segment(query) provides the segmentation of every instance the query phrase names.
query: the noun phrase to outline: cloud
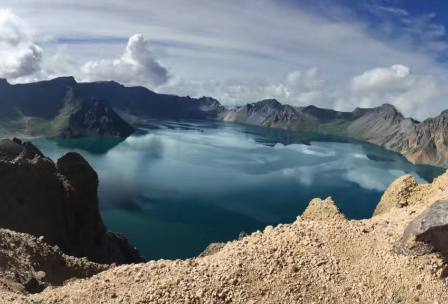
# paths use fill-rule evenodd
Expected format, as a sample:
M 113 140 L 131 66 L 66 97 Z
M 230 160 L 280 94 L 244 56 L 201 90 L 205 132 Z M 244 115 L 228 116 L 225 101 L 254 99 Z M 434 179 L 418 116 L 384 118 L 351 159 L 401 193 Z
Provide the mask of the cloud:
M 303 71 L 297 70 L 289 73 L 283 83 L 269 86 L 266 90 L 266 94 L 269 95 L 293 105 L 301 105 L 318 104 L 322 102 L 324 98 L 324 93 L 326 89 L 326 82 L 321 77 L 317 68 L 313 67 Z
M 421 119 L 426 117 L 432 113 L 432 109 L 424 106 L 434 104 L 441 101 L 448 92 L 446 88 L 447 83 L 431 75 L 414 74 L 409 67 L 398 64 L 388 67 L 374 68 L 352 78 L 349 84 L 349 90 L 345 96 L 341 96 L 339 102 L 339 107 L 353 107 L 355 106 L 368 107 L 376 106 L 383 103 L 389 103 L 393 104 L 407 115 L 411 115 Z
M 253 102 L 268 98 L 275 98 L 282 102 L 297 106 L 313 104 L 324 106 L 328 106 L 325 94 L 329 91 L 326 81 L 322 79 L 317 68 L 313 67 L 302 71 L 298 70 L 293 71 L 287 74 L 281 82 L 273 83 L 257 79 L 221 81 L 192 81 L 176 78 L 160 88 L 161 92 L 198 97 L 205 95 L 214 97 L 221 101 L 227 105 L 241 105 L 249 102 Z
M 13 14 L 10 10 L 0 9 L 0 77 L 10 79 L 14 79 L 32 74 L 40 70 L 40 68 L 42 57 L 42 49 L 32 41 L 32 40 L 26 25 L 20 18 Z
M 353 168 L 344 173 L 347 180 L 357 184 L 361 187 L 365 189 L 379 191 L 384 191 L 390 184 L 393 180 L 407 173 L 403 171 L 398 169 L 385 170 L 384 168 L 366 167 L 368 166 L 360 168 Z
M 229 106 L 236 106 L 269 98 L 275 98 L 281 102 L 296 106 L 304 106 L 312 104 L 321 107 L 347 111 L 351 111 L 356 107 L 375 107 L 387 102 L 393 104 L 404 114 L 418 119 L 422 119 L 439 114 L 440 110 L 446 108 L 444 101 L 444 96 L 448 95 L 448 83 L 444 80 L 433 75 L 417 74 L 413 73 L 409 67 L 401 64 L 395 64 L 388 67 L 379 67 L 368 70 L 345 81 L 330 81 L 323 78 L 317 68 L 313 67 L 302 71 L 296 70 L 287 74 L 282 81 L 274 84 L 262 80 L 216 81 L 195 82 L 186 80 L 174 79 L 159 89 L 161 92 L 198 97 L 205 95 L 214 97 Z
M 423 118 L 437 114 L 447 106 L 442 101 L 446 86 L 447 61 L 439 60 L 447 55 L 446 31 L 434 14 L 415 14 L 398 7 L 373 6 L 370 13 L 329 1 L 325 2 L 325 10 L 316 9 L 323 4 L 286 3 L 273 0 L 249 1 L 170 0 L 162 1 L 80 0 L 67 2 L 51 0 L 3 0 L 2 5 L 10 7 L 48 39 L 33 39 L 46 50 L 41 63 L 43 70 L 21 80 L 27 81 L 71 74 L 84 81 L 113 79 L 129 85 L 145 85 L 160 92 L 194 96 L 210 95 L 229 105 L 237 105 L 265 98 L 278 98 L 281 102 L 297 105 L 313 104 L 323 107 L 350 110 L 357 106 L 374 106 L 387 102 L 393 103 L 406 114 Z M 389 77 L 390 83 L 385 80 L 362 88 L 353 84 L 354 78 L 372 71 Z M 8 58 L 9 66 L 15 66 L 16 72 L 27 57 L 38 59 L 41 52 L 26 48 L 29 53 L 10 52 L 17 61 Z M 399 77 L 390 67 L 397 64 L 413 69 Z M 143 33 L 128 43 L 125 51 L 121 50 L 130 33 Z M 8 42 L 17 41 L 15 31 L 10 31 Z M 25 65 L 35 71 L 38 65 Z M 173 8 L 186 13 L 176 15 Z M 12 76 L 28 74 L 23 71 Z
M 353 78 L 351 82 L 351 87 L 352 91 L 361 93 L 366 92 L 375 91 L 379 89 L 388 88 L 398 88 L 402 86 L 403 80 L 410 75 L 410 68 L 402 65 L 397 64 L 387 68 L 377 68 L 364 72 L 364 73 Z
M 89 61 L 81 67 L 81 73 L 83 78 L 88 81 L 97 80 L 114 80 L 125 84 L 134 85 L 148 85 L 152 87 L 157 87 L 167 82 L 168 78 L 168 70 L 158 62 L 154 57 L 149 48 L 149 41 L 144 38 L 142 34 L 136 34 L 129 38 L 128 43 L 124 52 L 121 57 L 111 60 L 107 59 L 95 61 Z

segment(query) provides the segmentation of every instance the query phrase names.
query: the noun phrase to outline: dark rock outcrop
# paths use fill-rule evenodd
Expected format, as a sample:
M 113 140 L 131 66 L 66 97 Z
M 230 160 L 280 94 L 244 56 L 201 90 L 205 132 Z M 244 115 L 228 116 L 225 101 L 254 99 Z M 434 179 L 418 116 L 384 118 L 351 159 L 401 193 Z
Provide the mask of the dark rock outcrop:
M 401 239 L 396 247 L 397 251 L 404 254 L 413 255 L 421 255 L 433 252 L 440 252 L 444 257 L 448 257 L 448 201 L 437 201 L 426 210 L 409 223 L 405 230 Z
M 77 153 L 68 153 L 58 160 L 56 165 L 51 159 L 47 158 L 34 146 L 30 143 L 22 143 L 20 140 L 0 140 L 0 228 L 5 228 L 38 236 L 43 236 L 48 243 L 59 246 L 65 253 L 78 257 L 86 257 L 93 261 L 101 263 L 129 263 L 142 261 L 141 255 L 121 236 L 108 232 L 102 221 L 99 211 L 97 191 L 98 183 L 98 176 L 85 159 Z
M 67 138 L 86 137 L 95 137 L 99 136 L 104 137 L 126 137 L 134 132 L 134 128 L 122 119 L 118 114 L 114 112 L 112 108 L 102 101 L 93 99 L 88 101 L 79 102 L 74 105 L 74 109 L 66 121 L 66 125 L 59 132 L 58 136 Z

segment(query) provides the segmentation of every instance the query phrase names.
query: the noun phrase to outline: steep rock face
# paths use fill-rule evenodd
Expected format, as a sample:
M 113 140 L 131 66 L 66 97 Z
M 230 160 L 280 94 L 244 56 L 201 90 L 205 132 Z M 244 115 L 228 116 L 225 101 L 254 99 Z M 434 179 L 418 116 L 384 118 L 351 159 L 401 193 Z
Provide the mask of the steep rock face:
M 347 129 L 347 135 L 354 138 L 370 142 L 375 144 L 384 146 L 390 149 L 399 149 L 407 144 L 404 142 L 414 130 L 414 125 L 412 121 L 406 118 L 394 107 L 388 104 L 381 105 L 382 106 L 368 110 L 358 118 L 351 122 Z
M 83 158 L 78 153 L 69 153 L 58 160 L 56 165 L 30 143 L 22 143 L 18 140 L 1 140 L 0 145 L 0 227 L 44 237 L 47 242 L 59 246 L 65 253 L 80 257 L 86 257 L 93 261 L 103 263 L 124 263 L 137 262 L 142 260 L 135 248 L 129 245 L 123 237 L 109 233 L 103 223 L 99 212 L 97 192 L 98 180 L 97 174 Z
M 105 103 L 98 100 L 90 100 L 86 102 L 75 102 L 73 106 L 74 110 L 70 114 L 66 122 L 66 125 L 61 128 L 56 136 L 72 138 L 75 137 L 93 137 L 97 136 L 112 137 L 126 137 L 134 132 L 134 128 L 127 123 Z
M 347 135 L 359 139 L 373 143 L 401 153 L 408 158 L 411 162 L 419 164 L 430 164 L 438 166 L 448 166 L 448 111 L 444 111 L 438 116 L 434 118 L 430 118 L 420 123 L 409 118 L 406 118 L 391 105 L 384 105 L 380 107 L 369 111 L 356 120 L 351 123 L 347 129 Z
M 351 112 L 342 112 L 310 106 L 304 107 L 295 107 L 280 104 L 277 100 L 264 100 L 256 103 L 249 104 L 233 110 L 226 110 L 221 118 L 225 121 L 243 123 L 275 128 L 289 129 L 297 131 L 305 131 L 349 137 L 382 146 L 390 150 L 401 153 L 410 161 L 417 164 L 427 164 L 448 167 L 448 110 L 437 117 L 428 119 L 420 123 L 410 118 L 405 118 L 393 105 L 387 104 L 374 108 L 367 109 L 357 108 Z
M 223 121 L 242 123 L 274 128 L 298 130 L 305 128 L 308 129 L 314 127 L 317 121 L 312 115 L 299 111 L 300 110 L 289 105 L 283 105 L 274 99 L 262 100 L 262 101 L 246 105 L 236 109 L 226 111 L 223 117 Z
M 448 111 L 444 111 L 437 117 L 428 119 L 419 124 L 416 129 L 416 132 L 410 135 L 408 147 L 403 151 L 406 157 L 415 163 L 429 163 L 440 166 L 446 166 L 448 163 Z
M 282 106 L 277 100 L 272 99 L 268 100 L 264 100 L 256 103 L 246 105 L 235 110 L 229 111 L 224 117 L 224 121 L 235 122 L 243 122 L 249 124 L 259 125 L 263 126 L 267 126 L 268 120 L 280 110 Z

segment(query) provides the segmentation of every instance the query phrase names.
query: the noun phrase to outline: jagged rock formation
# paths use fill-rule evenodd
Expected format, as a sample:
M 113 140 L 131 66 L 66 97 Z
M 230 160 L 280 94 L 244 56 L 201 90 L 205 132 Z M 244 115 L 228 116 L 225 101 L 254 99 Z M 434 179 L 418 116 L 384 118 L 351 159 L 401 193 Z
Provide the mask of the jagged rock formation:
M 134 128 L 126 122 L 105 103 L 99 100 L 92 99 L 87 102 L 75 100 L 67 100 L 63 112 L 56 117 L 57 125 L 54 136 L 68 138 L 91 137 L 96 137 L 100 136 L 105 137 L 126 137 L 134 132 Z M 66 119 L 61 119 L 61 117 L 66 117 Z
M 300 107 L 293 107 L 289 105 L 283 105 L 275 100 L 265 100 L 251 104 L 232 110 L 227 110 L 221 115 L 224 121 L 252 124 L 268 127 L 287 129 L 304 132 L 314 132 L 348 137 L 372 143 L 403 154 L 410 161 L 417 164 L 427 164 L 448 167 L 448 111 L 444 111 L 437 117 L 420 122 L 413 119 L 404 117 L 394 106 L 387 104 L 374 108 L 368 109 L 357 108 L 352 112 L 341 112 L 325 109 L 321 109 L 314 106 Z
M 143 260 L 136 250 L 121 236 L 108 232 L 102 221 L 99 211 L 97 191 L 98 183 L 98 177 L 96 173 L 82 156 L 76 153 L 68 153 L 58 160 L 56 164 L 45 156 L 34 146 L 30 143 L 23 143 L 17 139 L 12 140 L 0 140 L 0 228 L 7 228 L 15 231 L 29 233 L 38 237 L 42 235 L 49 244 L 58 245 L 65 253 L 79 257 L 87 257 L 93 261 L 103 263 L 120 263 L 139 262 Z
M 227 243 L 211 254 L 192 259 L 171 261 L 163 260 L 142 264 L 121 266 L 106 270 L 91 278 L 82 280 L 72 280 L 61 287 L 47 289 L 37 294 L 25 296 L 18 292 L 4 291 L 0 297 L 9 302 L 26 303 L 215 303 L 448 303 L 447 282 L 445 277 L 448 272 L 446 262 L 435 247 L 421 255 L 410 255 L 397 252 L 396 248 L 410 222 L 440 214 L 434 202 L 448 198 L 448 172 L 430 184 L 423 187 L 427 190 L 423 200 L 420 196 L 422 192 L 414 190 L 424 186 L 408 187 L 410 181 L 403 177 L 394 183 L 396 189 L 407 189 L 385 196 L 396 199 L 395 206 L 368 220 L 350 221 L 340 218 L 332 200 L 313 200 L 309 207 L 308 216 L 301 216 L 292 224 L 268 227 L 262 232 L 256 232 L 239 240 Z M 323 210 L 328 216 L 322 216 L 312 211 Z M 401 199 L 415 204 L 400 203 Z M 6 288 L 0 285 L 0 293 Z
M 440 115 L 434 118 L 430 118 L 424 121 L 416 127 L 415 131 L 410 135 L 408 147 L 402 151 L 408 159 L 415 163 L 424 163 L 437 165 L 446 167 L 448 158 L 448 111 L 443 111 Z

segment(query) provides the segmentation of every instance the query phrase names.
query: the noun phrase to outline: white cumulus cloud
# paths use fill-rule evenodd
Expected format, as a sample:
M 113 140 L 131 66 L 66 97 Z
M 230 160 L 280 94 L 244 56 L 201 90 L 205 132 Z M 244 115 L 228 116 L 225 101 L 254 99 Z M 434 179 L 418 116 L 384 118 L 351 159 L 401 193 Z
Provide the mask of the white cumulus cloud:
M 168 81 L 168 70 L 156 60 L 149 49 L 149 41 L 144 38 L 142 34 L 137 34 L 130 37 L 125 50 L 121 57 L 112 60 L 106 59 L 95 61 L 89 61 L 82 66 L 81 70 L 84 80 L 90 81 L 97 80 L 113 80 L 130 85 L 147 85 L 153 87 L 157 87 Z
M 425 118 L 433 113 L 433 109 L 427 105 L 433 105 L 440 101 L 447 94 L 446 86 L 441 80 L 431 75 L 418 74 L 414 74 L 409 67 L 400 64 L 396 64 L 389 67 L 384 67 L 374 68 L 352 78 L 349 84 L 349 89 L 348 96 L 340 98 L 340 105 L 344 104 L 350 108 L 356 106 L 367 107 L 371 107 L 379 105 L 383 103 L 391 103 L 407 115 L 415 116 L 420 119 Z
M 241 105 L 249 102 L 253 102 L 269 98 L 273 98 L 277 99 L 281 102 L 297 106 L 302 106 L 311 104 L 315 104 L 321 106 L 328 106 L 326 96 L 328 89 L 325 82 L 321 77 L 317 68 L 313 67 L 303 70 L 296 70 L 289 73 L 285 76 L 283 80 L 275 83 L 256 79 L 225 81 L 213 81 L 197 82 L 179 79 L 175 79 L 159 89 L 166 93 L 173 93 L 181 95 L 189 95 L 197 97 L 205 95 L 214 97 L 227 105 Z
M 18 17 L 9 10 L 4 9 L 0 9 L 0 77 L 10 79 L 15 79 L 21 77 L 30 75 L 40 70 L 40 66 L 42 58 L 42 51 L 40 47 L 33 42 L 27 25 Z

